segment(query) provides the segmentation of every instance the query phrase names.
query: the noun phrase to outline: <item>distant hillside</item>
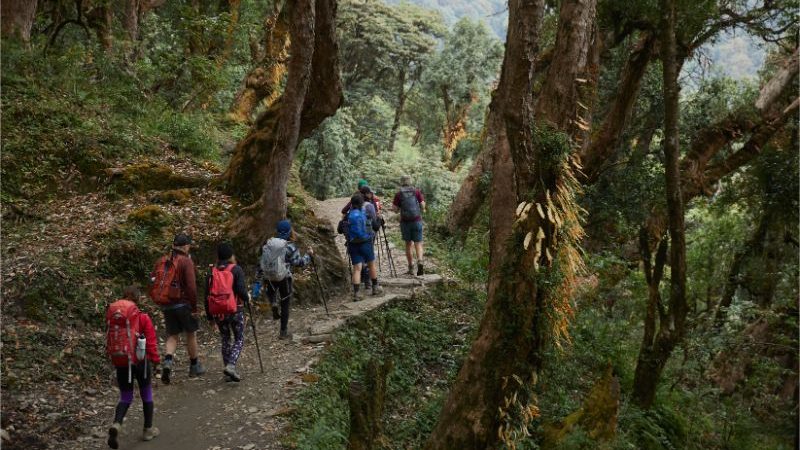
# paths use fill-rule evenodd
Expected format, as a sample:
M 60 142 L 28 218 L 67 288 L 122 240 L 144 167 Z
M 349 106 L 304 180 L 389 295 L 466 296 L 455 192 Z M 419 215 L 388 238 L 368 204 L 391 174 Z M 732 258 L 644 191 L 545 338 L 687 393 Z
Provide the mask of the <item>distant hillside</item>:
M 507 2 L 504 0 L 402 0 L 420 6 L 440 11 L 446 23 L 451 25 L 461 18 L 466 16 L 472 19 L 485 22 L 493 31 L 501 41 L 505 42 L 508 14 Z M 401 0 L 384 0 L 390 4 L 400 4 Z

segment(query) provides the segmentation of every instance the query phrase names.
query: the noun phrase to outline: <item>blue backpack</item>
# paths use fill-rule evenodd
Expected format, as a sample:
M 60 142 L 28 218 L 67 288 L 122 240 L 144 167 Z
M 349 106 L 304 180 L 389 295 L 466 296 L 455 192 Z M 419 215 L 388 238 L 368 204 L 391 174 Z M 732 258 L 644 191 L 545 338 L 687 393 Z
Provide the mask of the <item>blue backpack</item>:
M 372 239 L 372 235 L 369 231 L 367 225 L 367 218 L 364 212 L 360 209 L 351 209 L 348 215 L 348 225 L 347 236 L 350 243 L 358 244 L 370 241 Z

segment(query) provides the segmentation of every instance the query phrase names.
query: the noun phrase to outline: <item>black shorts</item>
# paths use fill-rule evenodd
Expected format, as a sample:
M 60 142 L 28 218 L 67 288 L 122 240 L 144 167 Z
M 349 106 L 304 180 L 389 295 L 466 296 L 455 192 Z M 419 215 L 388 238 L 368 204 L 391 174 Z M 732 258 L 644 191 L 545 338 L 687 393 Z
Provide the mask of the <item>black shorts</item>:
M 176 308 L 163 310 L 166 331 L 169 336 L 177 335 L 183 332 L 196 332 L 199 328 L 199 322 L 197 318 L 192 316 L 191 309 L 188 305 Z

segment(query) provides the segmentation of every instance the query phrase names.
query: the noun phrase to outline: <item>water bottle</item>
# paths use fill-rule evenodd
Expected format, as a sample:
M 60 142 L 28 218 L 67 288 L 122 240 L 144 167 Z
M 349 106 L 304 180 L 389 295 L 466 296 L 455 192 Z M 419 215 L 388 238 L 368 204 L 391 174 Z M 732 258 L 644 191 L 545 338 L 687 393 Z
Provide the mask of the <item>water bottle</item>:
M 137 339 L 136 350 L 135 352 L 137 360 L 141 361 L 145 359 L 146 351 L 146 339 L 144 334 L 140 334 Z

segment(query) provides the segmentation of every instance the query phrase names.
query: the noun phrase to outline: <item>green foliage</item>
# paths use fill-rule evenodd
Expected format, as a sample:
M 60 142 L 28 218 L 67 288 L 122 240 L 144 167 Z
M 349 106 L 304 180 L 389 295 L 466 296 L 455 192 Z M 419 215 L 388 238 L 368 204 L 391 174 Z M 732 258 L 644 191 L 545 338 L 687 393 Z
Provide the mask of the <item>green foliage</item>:
M 438 289 L 419 299 L 400 302 L 395 305 L 364 316 L 337 334 L 334 342 L 314 370 L 320 380 L 300 393 L 293 403 L 296 409 L 292 419 L 292 433 L 288 439 L 297 449 L 315 449 L 342 448 L 345 444 L 349 429 L 349 412 L 347 398 L 349 382 L 363 377 L 366 364 L 371 358 L 390 359 L 393 363 L 393 370 L 388 374 L 385 417 L 402 415 L 402 420 L 387 420 L 385 426 L 386 436 L 392 436 L 393 445 L 415 448 L 421 444 L 433 425 L 444 391 L 454 375 L 464 351 L 457 346 L 466 339 L 464 333 L 474 329 L 482 298 L 474 291 L 454 289 Z M 454 315 L 460 316 L 468 325 L 467 329 L 452 320 Z M 433 399 L 428 399 L 430 389 Z
M 346 193 L 353 189 L 353 180 L 346 175 L 351 172 L 353 163 L 360 155 L 355 145 L 357 142 L 353 129 L 355 125 L 349 114 L 349 108 L 342 108 L 332 117 L 327 119 L 315 132 L 312 137 L 302 142 L 299 148 L 300 172 L 303 185 L 316 198 L 323 199 Z

